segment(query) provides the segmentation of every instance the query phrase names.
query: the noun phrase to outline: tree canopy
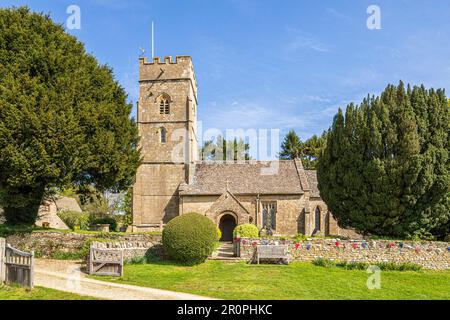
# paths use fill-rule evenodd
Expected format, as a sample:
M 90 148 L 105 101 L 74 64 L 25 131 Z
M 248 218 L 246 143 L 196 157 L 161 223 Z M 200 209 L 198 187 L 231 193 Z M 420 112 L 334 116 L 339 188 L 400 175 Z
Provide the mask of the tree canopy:
M 281 146 L 281 151 L 279 155 L 280 159 L 287 160 L 289 160 L 300 159 L 303 153 L 302 150 L 302 143 L 299 137 L 294 130 L 290 130 L 284 139 Z
M 326 142 L 326 133 L 324 133 L 319 137 L 316 135 L 314 135 L 305 141 L 301 140 L 294 130 L 290 130 L 284 139 L 281 146 L 281 151 L 279 155 L 279 159 L 286 160 L 301 159 L 303 164 L 306 169 L 316 169 L 318 159 L 319 155 L 324 147 Z
M 424 86 L 406 87 L 401 83 L 397 86 L 389 85 L 379 97 L 366 97 L 359 107 L 351 104 L 346 108 L 345 116 L 341 109 L 335 117 L 327 138 L 327 144 L 319 160 L 318 169 L 318 182 L 321 195 L 341 227 L 352 227 L 365 234 L 372 234 L 402 237 L 431 237 L 432 230 L 443 229 L 450 217 L 449 131 L 450 127 L 450 117 L 448 101 L 443 90 L 426 90 Z
M 33 13 L 26 7 L 0 10 L 0 199 L 0 207 L 4 208 L 8 223 L 33 223 L 37 215 L 37 209 L 48 191 L 55 188 L 91 186 L 99 190 L 124 191 L 132 184 L 140 159 L 137 125 L 129 116 L 133 106 L 128 103 L 125 91 L 115 80 L 111 68 L 101 64 L 91 55 L 86 53 L 84 46 L 74 37 L 65 32 L 63 26 L 56 24 L 46 15 Z
M 245 142 L 242 138 L 240 139 L 235 138 L 232 140 L 227 140 L 220 135 L 214 140 L 206 141 L 200 151 L 201 156 L 202 160 L 219 161 L 240 161 L 251 160 L 250 151 L 250 144 Z

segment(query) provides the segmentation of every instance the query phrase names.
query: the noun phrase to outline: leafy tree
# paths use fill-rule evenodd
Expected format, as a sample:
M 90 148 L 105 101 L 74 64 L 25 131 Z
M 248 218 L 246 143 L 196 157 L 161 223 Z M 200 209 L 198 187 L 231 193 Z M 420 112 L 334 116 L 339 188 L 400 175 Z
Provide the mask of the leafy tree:
M 306 169 L 310 169 L 312 170 L 316 169 L 319 156 L 324 148 L 326 143 L 326 131 L 320 136 L 314 135 L 302 143 L 302 157 L 303 164 Z
M 290 130 L 286 136 L 281 146 L 281 151 L 279 157 L 284 160 L 301 159 L 303 164 L 306 169 L 315 169 L 316 167 L 319 155 L 324 147 L 326 142 L 326 133 L 324 133 L 319 137 L 315 135 L 303 142 L 299 137 L 294 130 Z
M 132 183 L 141 158 L 137 148 L 138 134 L 136 122 L 129 117 L 132 108 L 122 87 L 115 81 L 110 68 L 99 64 L 93 56 L 86 53 L 84 46 L 72 36 L 65 32 L 63 26 L 55 24 L 48 16 L 30 12 L 27 7 L 0 10 L 0 204 L 4 209 L 9 224 L 33 224 L 37 216 L 38 207 L 49 191 L 57 188 L 89 186 L 101 191 L 108 190 L 115 191 L 126 190 Z
M 340 110 L 334 119 L 333 124 L 327 136 L 327 143 L 318 165 L 318 179 L 321 195 L 341 227 L 352 227 L 364 234 L 413 238 L 418 237 L 432 237 L 431 232 L 446 225 L 450 218 L 450 193 L 449 152 L 450 110 L 443 90 L 426 90 L 423 86 L 405 89 L 402 82 L 396 87 L 390 84 L 379 97 L 367 97 L 359 107 L 351 104 L 347 107 L 345 114 Z
M 251 157 L 249 153 L 250 149 L 250 144 L 243 141 L 245 140 L 235 138 L 232 140 L 228 141 L 219 135 L 215 140 L 206 141 L 200 151 L 201 152 L 202 160 L 233 161 L 251 160 Z

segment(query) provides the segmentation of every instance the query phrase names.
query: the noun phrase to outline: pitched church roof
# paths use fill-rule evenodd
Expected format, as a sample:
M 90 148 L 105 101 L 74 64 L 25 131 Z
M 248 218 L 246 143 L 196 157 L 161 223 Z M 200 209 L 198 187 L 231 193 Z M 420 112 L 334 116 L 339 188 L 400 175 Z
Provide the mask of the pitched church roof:
M 310 188 L 310 197 L 315 197 L 319 198 L 320 197 L 320 193 L 318 187 L 317 175 L 317 171 L 315 170 L 305 170 L 305 171 Z
M 196 164 L 195 173 L 192 184 L 182 186 L 180 189 L 180 195 L 221 195 L 228 189 L 234 194 L 301 194 L 310 189 L 308 181 L 309 175 L 297 161 L 253 161 L 242 163 L 212 162 L 201 162 Z M 310 177 L 314 180 L 314 175 Z

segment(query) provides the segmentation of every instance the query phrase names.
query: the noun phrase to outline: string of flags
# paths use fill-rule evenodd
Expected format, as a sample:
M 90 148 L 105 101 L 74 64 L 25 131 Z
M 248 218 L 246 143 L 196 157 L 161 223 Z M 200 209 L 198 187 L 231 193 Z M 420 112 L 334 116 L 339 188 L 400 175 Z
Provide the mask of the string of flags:
M 326 245 L 308 242 L 304 243 L 297 242 L 294 244 L 295 250 L 298 250 L 304 248 L 309 251 L 314 248 L 322 248 L 322 246 L 333 246 L 337 248 L 352 248 L 353 250 L 362 249 L 373 249 L 377 248 L 382 249 L 396 249 L 394 248 L 414 250 L 416 253 L 420 253 L 422 251 L 426 251 L 430 252 L 435 250 L 442 251 L 442 249 L 434 246 L 432 244 L 424 245 L 418 245 L 414 246 L 403 242 L 396 243 L 392 242 L 387 243 L 372 241 L 370 245 L 365 241 L 348 243 L 341 243 L 338 239 L 334 243 Z M 252 247 L 255 247 L 259 244 L 270 244 L 269 241 L 257 242 L 259 241 L 251 241 L 250 239 L 249 244 L 251 243 Z M 247 240 L 244 239 L 241 241 L 243 245 L 247 245 Z M 450 244 L 447 248 L 447 251 L 450 252 Z

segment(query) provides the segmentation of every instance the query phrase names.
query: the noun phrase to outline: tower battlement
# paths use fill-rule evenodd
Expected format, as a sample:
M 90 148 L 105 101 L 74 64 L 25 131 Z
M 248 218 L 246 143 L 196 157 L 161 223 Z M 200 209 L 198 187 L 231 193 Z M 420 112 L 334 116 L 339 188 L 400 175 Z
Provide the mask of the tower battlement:
M 180 63 L 191 62 L 192 64 L 192 58 L 191 56 L 183 55 L 176 56 L 174 60 L 172 56 L 166 56 L 162 59 L 161 57 L 155 57 L 149 62 L 146 57 L 141 57 L 140 60 L 141 64 L 147 65 L 160 64 L 175 64 Z
M 176 79 L 181 80 L 191 80 L 195 93 L 197 90 L 197 83 L 191 56 L 176 56 L 174 60 L 171 56 L 166 56 L 163 60 L 159 57 L 155 57 L 150 63 L 145 57 L 140 58 L 140 75 L 139 80 L 140 82 L 147 81 L 157 81 L 172 80 Z

